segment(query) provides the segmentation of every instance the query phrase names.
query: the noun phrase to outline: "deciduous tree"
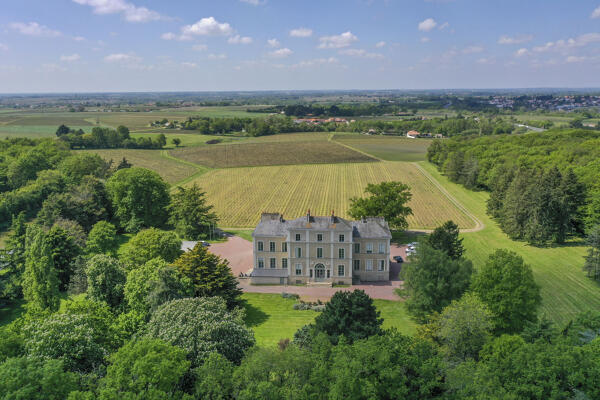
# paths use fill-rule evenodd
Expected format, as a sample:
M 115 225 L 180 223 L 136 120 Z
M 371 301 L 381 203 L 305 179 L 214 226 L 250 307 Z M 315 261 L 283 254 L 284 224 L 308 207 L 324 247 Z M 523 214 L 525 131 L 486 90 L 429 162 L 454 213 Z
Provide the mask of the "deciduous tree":
M 135 268 L 143 265 L 150 260 L 159 257 L 168 262 L 173 262 L 181 253 L 181 241 L 173 231 L 165 231 L 154 228 L 149 228 L 141 231 L 134 236 L 128 243 L 122 258 L 129 269 Z
M 59 281 L 57 272 L 52 259 L 52 250 L 45 234 L 42 229 L 34 225 L 27 228 L 26 240 L 25 267 L 23 282 L 23 291 L 25 299 L 28 303 L 27 306 L 33 311 L 57 311 L 59 304 Z
M 412 197 L 409 186 L 399 182 L 383 182 L 379 184 L 368 184 L 365 191 L 370 197 L 360 198 L 350 198 L 351 205 L 348 212 L 351 217 L 358 219 L 362 217 L 374 216 L 384 217 L 390 226 L 395 229 L 405 229 L 409 226 L 405 218 L 412 214 L 412 209 L 406 205 Z
M 88 296 L 97 301 L 103 301 L 113 308 L 120 306 L 124 296 L 124 287 L 126 280 L 126 274 L 120 262 L 116 259 L 107 255 L 99 254 L 89 259 L 86 265 L 86 272 L 88 284 Z
M 179 186 L 176 191 L 172 196 L 169 208 L 170 216 L 169 223 L 174 226 L 178 234 L 182 237 L 189 240 L 198 240 L 207 237 L 211 229 L 214 229 L 218 220 L 216 214 L 212 211 L 213 207 L 207 204 L 205 194 L 195 183 L 192 187 L 186 188 Z

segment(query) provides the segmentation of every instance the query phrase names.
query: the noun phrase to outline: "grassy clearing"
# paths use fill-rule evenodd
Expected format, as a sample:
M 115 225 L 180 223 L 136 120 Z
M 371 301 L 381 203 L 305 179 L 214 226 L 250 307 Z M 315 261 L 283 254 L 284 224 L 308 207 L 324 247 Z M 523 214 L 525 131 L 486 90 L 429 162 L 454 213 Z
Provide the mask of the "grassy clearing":
M 225 229 L 226 232 L 240 237 L 248 241 L 252 241 L 252 235 L 253 229 Z
M 0 138 L 5 138 L 24 137 L 33 139 L 44 138 L 56 138 L 55 134 L 58 126 L 50 125 L 0 125 Z M 72 126 L 73 129 L 83 129 L 85 132 L 90 130 L 90 126 Z
M 385 136 L 346 135 L 345 135 L 334 135 L 333 140 L 352 147 L 378 158 L 389 161 L 425 161 L 427 149 L 432 140 L 424 139 L 410 139 L 401 137 Z
M 106 160 L 113 160 L 114 163 L 119 163 L 124 156 L 133 166 L 146 168 L 156 171 L 167 183 L 174 184 L 184 180 L 199 172 L 199 168 L 168 158 L 162 156 L 160 150 L 126 149 L 100 149 L 96 150 L 82 150 L 80 151 L 91 152 L 98 154 Z
M 323 141 L 321 142 L 272 142 L 194 147 L 172 150 L 168 154 L 186 161 L 214 168 L 221 168 L 251 166 L 332 163 L 372 162 L 377 160 L 335 143 Z
M 364 189 L 368 183 L 378 183 L 384 181 L 400 181 L 410 185 L 413 198 L 410 204 L 414 214 L 408 218 L 410 229 L 431 229 L 452 218 L 462 228 L 472 228 L 475 223 L 445 197 L 412 163 L 394 162 L 368 163 L 281 166 L 273 167 L 231 168 L 211 171 L 189 182 L 199 184 L 207 193 L 209 203 L 215 205 L 215 210 L 220 219 L 220 225 L 225 227 L 250 228 L 256 225 L 262 212 L 282 212 L 288 219 L 304 215 L 308 208 L 316 215 L 329 215 L 333 209 L 338 216 L 346 217 L 350 198 L 363 195 Z
M 466 257 L 472 260 L 476 267 L 481 267 L 490 253 L 499 248 L 503 248 L 519 253 L 532 268 L 536 282 L 541 286 L 543 302 L 540 311 L 560 326 L 565 324 L 578 313 L 583 311 L 600 309 L 600 286 L 585 276 L 582 270 L 583 257 L 586 253 L 586 248 L 579 243 L 570 243 L 564 246 L 549 248 L 539 248 L 509 239 L 485 213 L 487 193 L 470 191 L 456 184 L 450 182 L 436 170 L 434 166 L 428 163 L 420 163 L 433 176 L 456 198 L 473 213 L 485 224 L 485 228 L 478 232 L 464 234 L 464 244 L 467 250 Z
M 285 299 L 278 294 L 244 293 L 242 297 L 247 302 L 246 309 L 246 322 L 254 331 L 258 346 L 270 347 L 275 345 L 283 338 L 293 338 L 294 333 L 303 326 L 313 322 L 318 313 L 311 310 L 293 310 L 294 299 Z M 413 334 L 416 326 L 407 316 L 403 302 L 375 299 L 374 303 L 384 319 L 384 328 L 395 328 L 406 334 Z

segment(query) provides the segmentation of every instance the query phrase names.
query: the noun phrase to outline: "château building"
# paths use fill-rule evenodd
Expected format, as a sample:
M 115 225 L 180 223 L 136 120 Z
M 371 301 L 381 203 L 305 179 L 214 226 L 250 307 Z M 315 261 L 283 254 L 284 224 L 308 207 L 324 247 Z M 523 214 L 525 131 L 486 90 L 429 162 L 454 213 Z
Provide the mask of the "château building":
M 310 209 L 306 216 L 290 220 L 284 219 L 283 215 L 278 213 L 262 213 L 260 221 L 253 233 L 254 263 L 250 279 L 253 284 L 306 284 L 310 283 L 351 284 L 355 281 L 389 281 L 389 266 L 391 234 L 386 219 L 379 217 L 367 217 L 355 222 L 333 215 L 327 217 L 310 215 Z

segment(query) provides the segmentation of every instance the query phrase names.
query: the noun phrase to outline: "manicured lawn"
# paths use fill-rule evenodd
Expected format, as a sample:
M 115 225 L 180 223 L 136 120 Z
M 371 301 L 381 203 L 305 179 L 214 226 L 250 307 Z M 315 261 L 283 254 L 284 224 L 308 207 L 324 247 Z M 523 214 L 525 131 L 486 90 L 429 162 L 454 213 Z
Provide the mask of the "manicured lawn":
M 484 192 L 473 192 L 451 182 L 439 173 L 433 165 L 424 162 L 420 164 L 445 187 L 452 195 L 473 213 L 485 224 L 485 228 L 479 232 L 467 233 L 463 234 L 466 251 L 465 256 L 473 261 L 476 267 L 483 265 L 489 254 L 496 249 L 503 248 L 513 251 L 522 256 L 532 268 L 536 282 L 540 285 L 543 301 L 539 311 L 561 326 L 565 324 L 578 313 L 589 310 L 600 310 L 600 285 L 585 276 L 582 270 L 583 257 L 586 253 L 586 248 L 579 242 L 572 242 L 560 247 L 538 248 L 525 243 L 513 241 L 502 232 L 494 221 L 489 218 L 485 213 L 488 194 Z
M 242 297 L 247 301 L 246 312 L 246 322 L 254 331 L 258 346 L 275 346 L 283 338 L 293 339 L 294 333 L 303 326 L 312 322 L 318 313 L 311 310 L 293 310 L 294 299 L 285 299 L 278 294 L 244 293 Z M 415 325 L 406 314 L 403 302 L 376 299 L 374 302 L 377 308 L 381 311 L 381 315 L 384 319 L 384 328 L 396 328 L 401 332 L 407 334 L 414 333 Z

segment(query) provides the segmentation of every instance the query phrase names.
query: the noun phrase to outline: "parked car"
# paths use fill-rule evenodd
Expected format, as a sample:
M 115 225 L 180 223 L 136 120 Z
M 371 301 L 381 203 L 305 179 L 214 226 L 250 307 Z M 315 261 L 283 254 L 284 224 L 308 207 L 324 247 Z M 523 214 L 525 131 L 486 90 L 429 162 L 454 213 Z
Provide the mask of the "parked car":
M 211 244 L 205 241 L 201 241 L 202 245 L 202 246 L 207 247 L 211 246 L 209 245 Z
M 396 263 L 403 263 L 403 258 L 400 256 L 394 256 L 393 259 Z

